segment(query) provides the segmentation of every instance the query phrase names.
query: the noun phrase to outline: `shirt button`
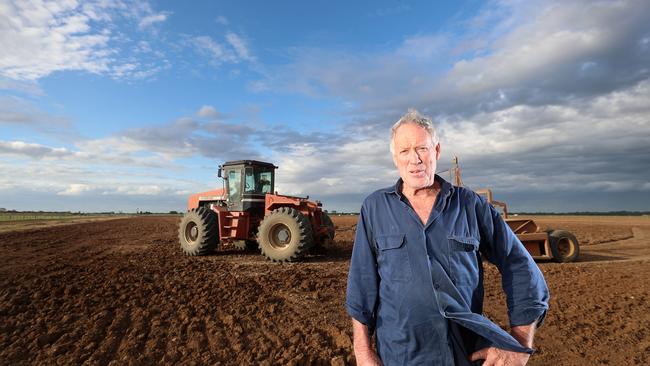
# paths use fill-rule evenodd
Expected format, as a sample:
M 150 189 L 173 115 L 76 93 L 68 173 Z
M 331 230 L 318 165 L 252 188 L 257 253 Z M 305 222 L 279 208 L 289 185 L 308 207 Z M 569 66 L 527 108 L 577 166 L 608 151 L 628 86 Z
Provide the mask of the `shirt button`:
M 434 283 L 434 287 L 436 290 L 440 288 L 440 285 L 436 283 L 435 285 Z

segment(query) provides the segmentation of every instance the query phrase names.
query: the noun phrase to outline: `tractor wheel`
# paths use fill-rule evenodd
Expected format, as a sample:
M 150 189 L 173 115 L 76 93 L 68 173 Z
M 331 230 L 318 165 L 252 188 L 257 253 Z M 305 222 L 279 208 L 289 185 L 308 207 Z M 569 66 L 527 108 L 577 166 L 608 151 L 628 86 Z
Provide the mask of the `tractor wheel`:
M 322 217 L 323 223 L 328 227 L 328 231 L 327 235 L 319 238 L 315 243 L 314 248 L 318 248 L 327 247 L 329 243 L 333 241 L 335 234 L 335 227 L 331 219 L 327 213 L 323 212 Z
M 181 248 L 186 255 L 194 256 L 201 255 L 206 255 L 212 252 L 217 246 L 219 242 L 219 231 L 217 215 L 210 209 L 203 207 L 199 207 L 191 210 L 186 213 L 181 220 L 179 227 L 179 239 Z
M 269 259 L 275 262 L 292 262 L 300 259 L 311 246 L 313 241 L 313 237 L 311 225 L 309 221 L 300 211 L 287 207 L 282 207 L 273 211 L 264 218 L 259 227 L 258 240 L 262 254 Z
M 332 239 L 333 241 L 335 234 L 335 227 L 332 220 L 331 219 L 327 213 L 323 213 L 323 222 L 327 225 L 328 229 L 328 235 L 331 241 Z
M 241 250 L 256 251 L 258 250 L 258 245 L 257 241 L 253 240 L 238 240 L 233 242 L 233 244 L 236 248 Z
M 568 262 L 572 262 L 576 260 L 579 254 L 579 245 L 575 236 L 570 232 L 563 230 L 554 230 L 549 233 L 549 242 L 552 256 L 554 261 L 563 263 Z

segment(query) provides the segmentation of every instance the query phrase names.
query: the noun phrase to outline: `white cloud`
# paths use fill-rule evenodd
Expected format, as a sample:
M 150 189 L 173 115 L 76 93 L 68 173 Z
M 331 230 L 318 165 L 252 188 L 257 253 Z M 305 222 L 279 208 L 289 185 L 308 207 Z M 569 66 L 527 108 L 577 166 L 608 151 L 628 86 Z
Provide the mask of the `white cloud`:
M 167 11 L 155 11 L 147 1 L 123 0 L 108 1 L 96 0 L 80 3 L 75 1 L 63 2 L 54 2 L 43 0 L 35 0 L 28 2 L 15 2 L 4 4 L 0 12 L 0 43 L 7 52 L 0 53 L 0 88 L 17 87 L 28 90 L 26 82 L 34 82 L 53 73 L 63 71 L 79 71 L 108 76 L 120 80 L 136 80 L 149 79 L 172 66 L 168 54 L 173 54 L 182 60 L 187 56 L 177 51 L 189 46 L 202 56 L 204 62 L 217 68 L 225 63 L 255 62 L 255 58 L 245 39 L 239 34 L 227 30 L 220 40 L 203 34 L 195 37 L 181 36 L 181 42 L 171 37 L 161 37 L 157 26 L 168 20 L 171 13 Z M 226 18 L 218 18 L 220 22 L 227 22 Z M 192 63 L 198 61 L 194 53 Z M 15 84 L 10 84 L 4 80 L 12 80 Z
M 0 141 L 0 155 L 7 154 L 17 156 L 23 156 L 31 158 L 42 158 L 47 157 L 60 158 L 72 155 L 73 153 L 66 148 L 54 148 L 34 143 L 30 143 L 22 141 Z
M 215 22 L 220 25 L 225 26 L 227 26 L 229 23 L 228 19 L 224 16 L 218 16 L 215 18 Z
M 393 48 L 385 47 L 380 51 L 368 52 L 321 48 L 290 49 L 287 56 L 293 59 L 292 63 L 275 67 L 266 73 L 266 77 L 250 86 L 262 85 L 261 91 L 281 91 L 346 100 L 356 106 L 355 113 L 403 110 L 410 106 L 433 110 L 437 114 L 473 113 L 483 110 L 494 110 L 518 104 L 561 103 L 576 97 L 590 97 L 633 85 L 650 77 L 650 70 L 647 66 L 650 50 L 645 41 L 650 33 L 650 3 L 646 1 L 624 1 L 596 2 L 576 0 L 545 2 L 498 2 L 486 4 L 486 10 L 472 20 L 451 26 L 439 33 L 408 35 L 402 43 Z
M 253 59 L 252 58 L 248 49 L 246 42 L 239 36 L 232 32 L 226 33 L 226 39 L 229 44 L 234 48 L 237 54 L 240 59 L 249 61 Z
M 51 161 L 37 160 L 17 161 L 0 159 L 0 200 L 9 208 L 17 209 L 89 211 L 99 212 L 108 211 L 135 211 L 137 207 L 142 210 L 165 212 L 169 210 L 183 210 L 189 193 L 209 189 L 202 182 L 198 183 L 175 175 L 169 170 L 133 169 L 126 164 L 118 164 L 110 166 L 103 166 L 102 162 L 92 162 L 71 159 L 59 160 L 53 165 Z
M 106 195 L 116 194 L 121 195 L 141 195 L 152 196 L 159 195 L 165 192 L 167 190 L 157 185 L 133 185 L 125 186 L 127 185 L 118 186 L 111 190 L 104 191 L 103 194 Z
M 70 184 L 66 189 L 57 193 L 57 195 L 72 196 L 80 195 L 93 189 L 92 188 L 92 187 L 86 184 L 82 184 L 74 183 L 75 184 Z
M 268 81 L 262 80 L 255 80 L 257 81 L 253 81 L 248 84 L 248 88 L 253 92 L 258 93 L 268 91 L 272 88 L 271 87 Z
M 29 126 L 43 132 L 47 132 L 55 134 L 61 133 L 61 130 L 66 129 L 65 134 L 72 135 L 70 129 L 71 122 L 66 118 L 50 114 L 44 111 L 32 102 L 26 99 L 15 96 L 0 96 L 0 125 Z
M 156 14 L 151 14 L 143 17 L 140 21 L 138 25 L 141 29 L 147 28 L 159 23 L 165 22 L 169 14 L 165 13 L 158 13 Z
M 405 57 L 416 60 L 430 60 L 437 57 L 444 57 L 443 53 L 450 48 L 449 43 L 450 39 L 445 35 L 418 35 L 420 36 L 407 37 L 396 51 L 396 54 L 402 57 Z
M 0 71 L 4 77 L 21 80 L 34 80 L 59 70 L 83 70 L 93 73 L 100 73 L 108 70 L 108 57 L 96 55 L 111 52 L 108 47 L 109 31 L 88 33 L 90 20 L 88 16 L 81 14 L 74 3 L 61 3 L 56 6 L 42 2 L 27 3 L 19 2 L 6 6 L 0 17 L 1 21 L 8 26 L 0 34 L 0 42 L 5 50 L 11 50 L 11 52 L 3 52 L 0 57 Z
M 192 41 L 199 52 L 206 54 L 212 57 L 212 62 L 219 62 L 224 60 L 229 61 L 234 60 L 234 55 L 231 54 L 225 49 L 223 45 L 217 42 L 208 36 L 197 36 L 192 39 Z
M 120 19 L 133 21 L 144 28 L 166 19 L 166 13 L 153 13 L 147 2 L 109 1 L 93 1 L 81 4 L 75 1 L 57 2 L 36 0 L 28 2 L 23 1 L 4 3 L 0 12 L 0 22 L 3 26 L 0 35 L 0 43 L 6 52 L 0 53 L 0 77 L 22 81 L 36 80 L 58 71 L 82 71 L 97 74 L 106 74 L 117 78 L 134 77 L 145 77 L 157 67 L 148 63 L 135 63 L 123 58 L 123 51 L 130 49 L 129 45 L 119 44 L 124 42 L 114 24 Z
M 216 110 L 213 106 L 205 105 L 204 104 L 197 112 L 197 116 L 205 118 L 214 118 L 214 119 L 222 117 L 222 114 Z
M 479 113 L 471 116 L 442 119 L 435 122 L 441 136 L 442 154 L 438 170 L 448 169 L 453 155 L 459 156 L 465 183 L 474 188 L 491 187 L 500 196 L 522 192 L 533 197 L 564 195 L 579 192 L 597 195 L 601 192 L 617 193 L 649 192 L 650 174 L 646 169 L 650 162 L 646 140 L 650 133 L 650 80 L 634 87 L 610 93 L 591 100 L 570 105 L 514 106 L 502 110 Z M 297 143 L 288 150 L 275 152 L 273 157 L 280 167 L 277 176 L 278 190 L 285 193 L 301 195 L 311 194 L 332 197 L 354 194 L 365 195 L 378 188 L 393 184 L 398 175 L 390 157 L 388 146 L 391 119 L 387 119 L 379 133 L 369 134 L 365 127 L 346 131 L 348 138 L 326 150 L 311 144 Z
M 275 162 L 280 168 L 276 175 L 278 190 L 282 193 L 301 195 L 311 194 L 328 195 L 358 193 L 367 193 L 388 184 L 396 178 L 389 152 L 387 139 L 369 139 L 362 141 L 349 141 L 337 146 L 330 150 L 324 151 L 308 144 L 295 144 L 290 151 L 275 152 L 273 156 Z
M 251 53 L 245 40 L 235 33 L 229 31 L 225 36 L 225 40 L 221 42 L 209 36 L 204 35 L 200 36 L 190 37 L 189 42 L 198 53 L 208 57 L 208 62 L 216 68 L 224 63 L 236 64 L 244 61 L 251 62 L 255 62 L 255 57 Z
M 601 55 L 619 44 L 628 43 L 626 39 L 635 28 L 630 25 L 648 20 L 649 3 L 645 2 L 626 1 L 593 3 L 588 5 L 580 1 L 570 1 L 542 7 L 531 21 L 516 26 L 486 49 L 487 55 L 458 61 L 447 76 L 444 88 L 447 93 L 451 87 L 461 94 L 474 94 L 501 88 L 508 88 L 521 85 L 545 77 L 552 79 L 565 76 L 567 70 L 575 76 L 577 68 L 586 63 L 596 65 L 590 58 L 600 59 Z M 561 65 L 575 65 L 576 69 L 566 70 L 557 69 Z M 626 24 L 619 24 L 618 19 L 626 19 Z M 511 18 L 503 22 L 514 22 Z
M 650 133 L 650 104 L 640 105 L 650 97 L 650 82 L 645 82 L 637 86 L 605 95 L 586 102 L 571 105 L 515 106 L 499 111 L 481 113 L 458 120 L 444 120 L 439 125 L 444 155 L 449 159 L 452 154 L 460 156 L 467 175 L 465 181 L 471 184 L 483 186 L 491 185 L 508 192 L 539 191 L 597 191 L 601 188 L 611 191 L 631 191 L 640 190 L 650 177 L 643 167 L 650 163 L 647 156 L 646 140 Z
M 145 168 L 164 168 L 171 169 L 176 168 L 172 159 L 190 155 L 182 149 L 173 150 L 169 148 L 164 148 L 152 151 L 149 145 L 124 136 L 99 139 L 78 141 L 73 148 L 61 147 L 54 147 L 36 143 L 21 141 L 0 141 L 0 156 L 26 158 L 35 161 L 50 161 L 66 162 L 84 165 L 90 165 L 127 166 Z
M 12 80 L 4 77 L 0 77 L 0 89 L 4 89 L 35 96 L 40 96 L 45 95 L 43 91 L 37 83 L 33 81 L 24 81 Z

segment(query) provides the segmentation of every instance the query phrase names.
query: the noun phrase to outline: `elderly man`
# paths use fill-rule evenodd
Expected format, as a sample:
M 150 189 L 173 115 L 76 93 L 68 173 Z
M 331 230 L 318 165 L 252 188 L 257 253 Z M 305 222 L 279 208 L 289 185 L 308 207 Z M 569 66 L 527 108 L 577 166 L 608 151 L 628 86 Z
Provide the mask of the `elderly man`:
M 366 198 L 361 209 L 349 272 L 346 307 L 352 318 L 354 337 L 354 351 L 358 365 L 475 365 L 484 360 L 483 365 L 525 365 L 532 353 L 534 331 L 541 323 L 547 311 L 549 294 L 541 272 L 523 246 L 492 206 L 471 190 L 453 186 L 435 174 L 436 163 L 440 156 L 440 143 L 430 120 L 411 110 L 393 125 L 390 147 L 393 159 L 401 177 L 394 186 L 378 190 Z M 503 289 L 506 293 L 511 332 L 506 332 L 482 315 L 483 295 L 483 258 L 495 264 L 501 272 Z M 371 345 L 370 336 L 376 332 L 376 353 Z

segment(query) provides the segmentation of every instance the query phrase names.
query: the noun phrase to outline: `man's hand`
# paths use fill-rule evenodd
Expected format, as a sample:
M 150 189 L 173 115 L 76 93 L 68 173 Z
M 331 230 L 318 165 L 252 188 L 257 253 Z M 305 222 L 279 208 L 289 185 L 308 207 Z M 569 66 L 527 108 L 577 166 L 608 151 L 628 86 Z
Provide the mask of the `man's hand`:
M 531 354 L 508 351 L 493 347 L 484 348 L 470 355 L 470 360 L 473 362 L 479 360 L 485 360 L 482 366 L 524 366 L 528 361 Z M 514 326 L 512 327 L 511 332 L 512 336 L 524 347 L 533 348 L 533 341 L 536 328 L 536 322 L 528 325 Z
M 353 344 L 356 362 L 360 366 L 379 366 L 383 365 L 376 352 L 372 349 L 368 327 L 352 317 L 353 333 Z
M 481 366 L 525 366 L 530 357 L 530 354 L 509 351 L 492 347 L 484 348 L 473 353 L 470 357 L 470 361 L 485 360 Z

